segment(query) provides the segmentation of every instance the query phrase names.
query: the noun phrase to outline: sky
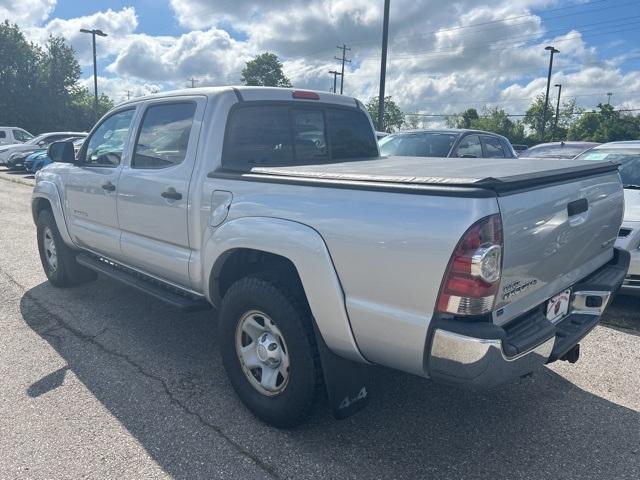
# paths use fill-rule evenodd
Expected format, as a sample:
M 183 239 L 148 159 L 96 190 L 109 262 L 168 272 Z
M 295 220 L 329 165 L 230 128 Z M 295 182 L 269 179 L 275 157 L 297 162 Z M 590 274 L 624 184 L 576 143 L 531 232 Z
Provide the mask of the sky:
M 342 54 L 335 46 L 345 44 L 349 47 L 343 92 L 365 101 L 378 94 L 381 42 L 383 0 L 0 0 L 0 18 L 19 24 L 29 39 L 42 44 L 49 35 L 61 35 L 75 48 L 83 71 L 82 82 L 92 88 L 91 35 L 79 33 L 79 28 L 100 28 L 110 36 L 98 39 L 98 88 L 119 103 L 129 96 L 186 87 L 194 78 L 199 86 L 240 84 L 240 73 L 246 61 L 265 51 L 277 53 L 295 87 L 329 91 L 334 81 L 328 71 L 341 67 L 334 57 Z M 561 52 L 555 55 L 552 84 L 562 84 L 562 100 L 575 98 L 578 104 L 590 110 L 612 93 L 611 102 L 616 108 L 640 108 L 640 0 L 391 0 L 386 92 L 406 111 L 430 115 L 452 114 L 468 108 L 499 107 L 514 115 L 522 114 L 535 96 L 545 91 L 549 57 L 544 47 L 552 44 Z M 437 124 L 441 117 L 423 117 Z M 556 89 L 552 87 L 551 100 L 555 105 Z

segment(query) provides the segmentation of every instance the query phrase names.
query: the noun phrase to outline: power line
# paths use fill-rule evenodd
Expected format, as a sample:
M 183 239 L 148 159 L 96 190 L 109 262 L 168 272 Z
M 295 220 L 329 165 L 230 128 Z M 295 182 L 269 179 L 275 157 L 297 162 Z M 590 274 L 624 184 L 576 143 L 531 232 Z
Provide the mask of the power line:
M 342 51 L 342 57 L 333 57 L 337 60 L 342 61 L 341 74 L 340 72 L 341 79 L 340 90 L 340 94 L 343 94 L 344 79 L 345 69 L 345 63 L 351 63 L 351 60 L 346 58 L 346 51 L 350 51 L 352 48 L 347 48 L 345 44 L 341 46 L 335 47 Z M 335 80 L 335 75 L 334 78 Z M 335 92 L 335 87 L 334 90 Z
M 632 4 L 637 4 L 637 1 L 629 1 L 619 4 L 611 4 L 611 0 L 595 0 L 589 2 L 550 9 L 542 9 L 535 13 L 532 13 L 500 18 L 490 21 L 439 29 L 423 32 L 423 36 L 444 32 L 473 28 L 490 24 L 505 22 L 520 18 L 533 17 L 540 17 L 548 13 L 558 11 L 574 8 L 580 8 L 591 5 L 608 2 L 608 6 L 595 9 L 585 9 L 581 11 L 561 15 L 551 16 L 542 19 L 546 21 L 550 20 L 578 15 L 582 15 L 603 10 L 609 10 Z M 370 40 L 352 40 L 349 44 L 356 45 L 371 44 Z M 405 38 L 411 38 L 416 37 L 415 33 L 405 35 L 394 35 L 394 40 Z M 330 49 L 323 49 L 318 51 L 310 52 L 309 56 L 320 54 Z M 489 31 L 491 29 L 486 29 L 482 32 Z
M 412 112 L 404 115 L 410 115 L 424 117 L 455 117 L 460 115 L 460 113 L 440 114 L 431 114 Z M 573 112 L 565 113 L 565 115 L 575 115 L 596 114 L 600 114 L 599 112 L 589 111 L 583 111 L 581 112 Z M 640 108 L 634 108 L 632 109 L 624 109 L 612 110 L 612 112 L 633 112 L 640 111 Z M 527 114 L 512 114 L 506 113 L 505 115 L 509 117 L 525 117 Z M 489 118 L 489 115 L 479 115 L 478 118 Z
M 533 46 L 533 44 L 526 45 L 527 42 L 540 42 L 541 34 L 534 34 L 517 37 L 506 37 L 489 42 L 475 45 L 471 48 L 465 48 L 465 52 L 479 50 L 484 50 L 488 47 L 495 46 L 501 46 L 500 50 L 522 49 L 525 46 Z M 638 24 L 637 20 L 630 22 L 628 20 L 634 18 L 640 18 L 640 16 L 626 17 L 622 23 L 604 26 L 583 30 L 574 35 L 568 36 L 563 39 L 552 40 L 556 43 L 570 41 L 579 38 L 588 38 L 605 34 L 616 33 L 634 29 L 626 29 L 620 30 L 618 27 Z M 393 59 L 404 59 L 418 57 L 433 57 L 448 56 L 452 53 L 456 53 L 460 51 L 460 46 L 452 48 L 429 50 L 418 50 L 409 52 L 405 52 L 393 55 Z M 376 59 L 380 57 L 379 53 L 368 55 L 358 56 L 359 59 Z M 615 30 L 588 35 L 582 33 L 612 28 Z M 506 40 L 510 42 L 511 46 L 503 46 Z M 514 45 L 512 43 L 522 41 L 523 44 Z M 596 22 L 600 24 L 606 22 Z

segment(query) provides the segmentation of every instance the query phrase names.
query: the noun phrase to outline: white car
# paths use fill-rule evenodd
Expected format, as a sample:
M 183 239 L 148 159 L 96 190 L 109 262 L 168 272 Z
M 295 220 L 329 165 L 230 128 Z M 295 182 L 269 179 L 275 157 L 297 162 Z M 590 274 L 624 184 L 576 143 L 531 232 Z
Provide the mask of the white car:
M 622 141 L 608 143 L 597 146 L 579 155 L 575 160 L 614 161 L 621 164 L 619 169 L 624 188 L 625 204 L 625 211 L 623 223 L 620 230 L 616 246 L 631 252 L 631 261 L 629 271 L 621 289 L 621 293 L 632 294 L 640 294 L 640 141 Z
M 18 144 L 23 143 L 33 138 L 33 135 L 26 131 L 20 128 L 16 127 L 0 127 L 0 145 L 5 145 Z
M 45 133 L 29 139 L 29 140 L 23 143 L 0 146 L 0 165 L 7 165 L 7 161 L 11 155 L 17 152 L 21 152 L 34 151 L 40 148 L 48 147 L 51 143 L 72 137 L 86 136 L 86 132 L 51 132 L 49 133 Z

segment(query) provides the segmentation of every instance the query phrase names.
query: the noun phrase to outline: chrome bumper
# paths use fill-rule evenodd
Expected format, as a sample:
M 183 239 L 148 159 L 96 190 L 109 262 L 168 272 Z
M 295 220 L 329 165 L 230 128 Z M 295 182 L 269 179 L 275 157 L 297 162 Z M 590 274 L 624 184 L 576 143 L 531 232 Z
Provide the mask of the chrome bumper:
M 561 359 L 568 359 L 567 355 L 598 323 L 600 317 L 623 282 L 629 265 L 629 253 L 622 251 L 617 251 L 612 261 L 574 286 L 568 315 L 557 323 L 549 322 L 544 313 L 544 305 L 524 314 L 504 327 L 495 326 L 490 319 L 477 319 L 472 321 L 447 317 L 433 319 L 433 331 L 425 360 L 427 373 L 433 380 L 469 387 L 492 387 L 532 372 L 546 364 Z
M 430 376 L 437 380 L 469 386 L 482 387 L 491 387 L 532 372 L 546 363 L 551 354 L 555 341 L 555 337 L 550 338 L 531 350 L 511 358 L 506 357 L 503 351 L 501 340 L 476 338 L 438 329 L 434 333 L 429 364 Z

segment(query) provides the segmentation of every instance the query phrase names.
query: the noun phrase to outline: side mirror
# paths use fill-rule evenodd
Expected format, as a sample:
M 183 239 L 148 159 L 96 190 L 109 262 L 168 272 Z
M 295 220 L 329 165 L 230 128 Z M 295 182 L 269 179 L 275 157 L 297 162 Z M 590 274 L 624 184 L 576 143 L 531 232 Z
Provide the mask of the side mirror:
M 75 161 L 74 147 L 73 142 L 69 141 L 58 141 L 50 144 L 47 150 L 47 155 L 53 162 L 64 163 L 74 163 Z

